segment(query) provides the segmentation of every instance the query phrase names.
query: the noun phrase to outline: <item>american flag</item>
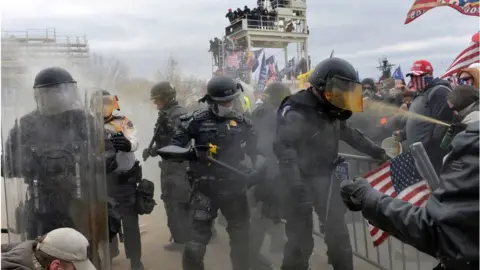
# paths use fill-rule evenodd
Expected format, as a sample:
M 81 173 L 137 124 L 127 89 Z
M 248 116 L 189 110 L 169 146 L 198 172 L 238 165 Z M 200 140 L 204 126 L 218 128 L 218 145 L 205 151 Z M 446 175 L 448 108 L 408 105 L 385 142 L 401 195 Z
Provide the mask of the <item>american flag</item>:
M 423 206 L 426 202 L 430 195 L 430 191 L 427 182 L 423 179 L 421 177 L 416 168 L 414 158 L 410 152 L 405 152 L 396 157 L 370 172 L 365 175 L 364 177 L 374 189 L 379 191 L 394 198 L 398 198 L 411 203 L 417 206 Z M 383 243 L 388 237 L 387 233 L 369 224 L 369 230 L 375 247 Z
M 480 63 L 479 34 L 478 32 L 473 35 L 470 45 L 460 53 L 449 67 L 446 73 L 441 76 L 441 78 L 445 78 L 453 75 L 458 73 L 462 69 L 466 68 L 474 63 Z

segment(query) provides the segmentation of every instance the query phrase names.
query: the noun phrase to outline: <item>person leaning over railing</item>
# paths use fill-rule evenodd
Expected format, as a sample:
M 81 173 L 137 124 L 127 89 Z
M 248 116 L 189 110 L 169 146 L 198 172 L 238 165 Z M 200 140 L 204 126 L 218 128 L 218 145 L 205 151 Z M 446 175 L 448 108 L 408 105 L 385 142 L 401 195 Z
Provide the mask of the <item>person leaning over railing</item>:
M 434 269 L 458 270 L 479 269 L 479 147 L 479 121 L 472 122 L 467 125 L 465 130 L 455 135 L 457 129 L 462 126 L 466 119 L 462 121 L 452 125 L 448 132 L 454 136 L 451 146 L 451 151 L 446 155 L 440 176 L 441 184 L 432 193 L 424 207 L 418 207 L 410 203 L 397 198 L 394 198 L 373 189 L 365 178 L 357 178 L 343 181 L 341 185 L 341 195 L 345 204 L 351 211 L 362 211 L 363 216 L 373 225 L 395 237 L 405 243 L 411 245 L 419 250 L 436 258 L 442 262 Z

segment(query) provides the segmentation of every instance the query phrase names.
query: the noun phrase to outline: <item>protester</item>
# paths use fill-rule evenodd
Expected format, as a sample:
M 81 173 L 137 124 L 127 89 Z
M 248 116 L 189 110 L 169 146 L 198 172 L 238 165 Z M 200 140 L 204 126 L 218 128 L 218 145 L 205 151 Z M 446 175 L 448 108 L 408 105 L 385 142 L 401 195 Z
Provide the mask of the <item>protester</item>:
M 447 101 L 450 107 L 453 111 L 455 116 L 454 123 L 458 123 L 461 118 L 462 120 L 462 132 L 467 124 L 480 120 L 479 113 L 479 91 L 474 87 L 470 85 L 460 85 L 454 89 L 454 91 L 449 94 Z M 459 132 L 458 128 L 456 131 Z
M 219 59 L 220 45 L 220 41 L 216 36 L 214 39 L 209 41 L 210 43 L 209 53 L 210 52 L 214 53 L 213 54 L 215 65 L 219 65 Z
M 473 85 L 477 90 L 478 89 L 480 88 L 480 77 L 479 79 L 480 67 L 477 66 L 479 65 L 472 64 L 467 68 L 461 70 L 458 74 L 458 78 L 459 84 Z
M 234 21 L 235 17 L 234 16 L 234 12 L 233 14 L 232 9 L 229 9 L 225 16 L 225 17 L 229 19 L 230 23 Z
M 447 103 L 447 97 L 451 90 L 448 81 L 433 77 L 433 68 L 429 61 L 423 60 L 415 61 L 410 71 L 407 75 L 411 77 L 411 82 L 418 93 L 414 98 L 408 111 L 447 123 L 452 121 L 453 113 Z M 414 117 L 408 117 L 405 128 L 399 131 L 393 133 L 401 141 L 406 141 L 406 145 L 411 145 L 416 142 L 422 142 L 425 149 L 437 173 L 440 173 L 443 157 L 447 154 L 445 150 L 439 147 L 446 130 L 445 126 Z
M 363 88 L 362 95 L 364 97 L 370 97 L 370 98 L 377 94 L 378 91 L 373 79 L 369 78 L 366 78 L 362 80 L 362 90 Z
M 361 211 L 370 224 L 425 253 L 437 258 L 442 263 L 434 269 L 458 270 L 479 269 L 479 161 L 479 121 L 468 124 L 465 131 L 455 136 L 452 142 L 452 149 L 446 157 L 440 177 L 441 182 L 439 187 L 432 192 L 425 206 L 417 206 L 398 198 L 391 197 L 374 189 L 366 179 L 360 177 L 353 180 L 344 180 L 341 185 L 341 196 L 346 206 L 352 211 Z M 460 91 L 453 95 L 461 97 Z M 472 87 L 467 92 L 472 93 Z M 476 104 L 478 105 L 478 94 Z
M 8 270 L 32 270 L 36 269 L 57 270 L 96 270 L 95 266 L 91 263 L 87 257 L 87 251 L 89 244 L 85 236 L 71 228 L 58 228 L 37 239 L 2 247 L 1 262 L 1 268 Z
M 264 7 L 263 3 L 259 2 L 257 8 L 250 9 L 246 5 L 243 10 L 239 8 L 232 12 L 232 9 L 229 10 L 225 17 L 229 19 L 230 23 L 246 18 L 248 21 L 248 28 L 263 28 L 267 27 L 270 29 L 274 27 L 274 23 L 277 17 L 277 12 L 274 10 L 269 11 Z

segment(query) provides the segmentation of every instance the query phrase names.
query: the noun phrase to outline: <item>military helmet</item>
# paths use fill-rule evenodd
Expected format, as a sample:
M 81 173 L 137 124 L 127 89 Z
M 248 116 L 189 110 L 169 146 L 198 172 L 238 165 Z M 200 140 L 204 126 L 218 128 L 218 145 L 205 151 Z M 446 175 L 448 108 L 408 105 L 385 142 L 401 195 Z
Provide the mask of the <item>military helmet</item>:
M 353 81 L 358 81 L 357 74 L 356 70 L 350 63 L 343 59 L 332 57 L 324 60 L 317 65 L 312 73 L 308 79 L 309 83 L 316 89 L 322 89 L 326 84 L 328 79 L 335 77 L 341 77 L 341 78 Z
M 151 89 L 150 94 L 150 99 L 152 100 L 158 98 L 163 98 L 172 99 L 176 98 L 176 90 L 174 86 L 168 81 L 161 81 L 153 86 Z
M 55 85 L 66 83 L 76 83 L 72 76 L 66 69 L 58 67 L 50 67 L 40 71 L 36 76 L 34 82 L 33 88 L 42 88 Z
M 240 95 L 243 90 L 242 86 L 230 77 L 224 76 L 216 76 L 211 79 L 207 84 L 207 90 L 206 94 L 200 101 L 202 102 L 208 100 L 214 102 L 220 102 L 231 101 L 235 99 Z

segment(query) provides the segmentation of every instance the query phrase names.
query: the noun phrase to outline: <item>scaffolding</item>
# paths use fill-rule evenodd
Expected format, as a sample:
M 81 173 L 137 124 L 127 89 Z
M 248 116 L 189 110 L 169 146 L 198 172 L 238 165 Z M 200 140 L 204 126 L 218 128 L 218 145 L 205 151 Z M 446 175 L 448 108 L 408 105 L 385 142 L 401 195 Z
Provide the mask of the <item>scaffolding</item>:
M 246 50 L 251 52 L 252 48 L 275 48 L 284 50 L 285 63 L 289 63 L 288 48 L 289 44 L 296 44 L 296 62 L 303 60 L 306 64 L 306 70 L 310 70 L 310 64 L 308 52 L 308 37 L 309 33 L 306 16 L 307 4 L 307 0 L 278 0 L 274 1 L 265 1 L 267 10 L 274 10 L 277 16 L 254 16 L 248 15 L 231 22 L 225 29 L 225 36 L 230 39 L 238 43 L 246 44 Z
M 90 56 L 89 45 L 86 36 L 72 36 L 62 35 L 57 32 L 55 28 L 48 28 L 44 29 L 29 29 L 22 31 L 2 31 L 1 42 L 2 61 L 1 65 L 2 71 L 2 82 L 5 82 L 12 77 L 18 78 L 20 75 L 28 73 L 28 66 L 37 63 L 54 59 L 67 61 L 72 65 L 80 65 L 86 62 Z

